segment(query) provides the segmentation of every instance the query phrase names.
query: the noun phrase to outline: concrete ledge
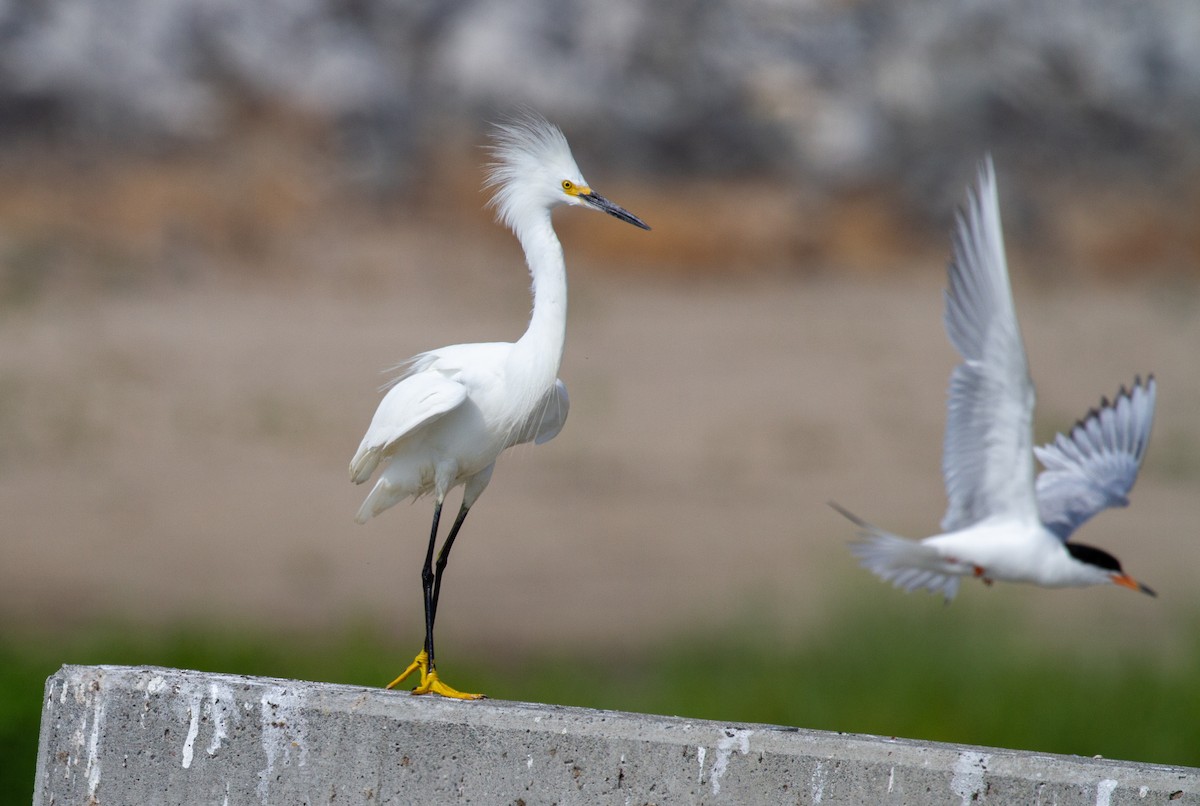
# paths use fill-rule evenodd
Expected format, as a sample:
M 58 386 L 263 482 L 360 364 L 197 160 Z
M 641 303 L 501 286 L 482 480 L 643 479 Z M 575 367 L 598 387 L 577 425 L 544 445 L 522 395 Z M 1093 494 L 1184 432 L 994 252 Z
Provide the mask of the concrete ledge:
M 46 682 L 34 806 L 86 804 L 311 804 L 504 803 L 959 804 L 1200 804 L 1200 769 L 1020 752 L 749 724 L 733 724 L 492 700 L 464 703 L 368 688 L 151 668 L 65 666 Z

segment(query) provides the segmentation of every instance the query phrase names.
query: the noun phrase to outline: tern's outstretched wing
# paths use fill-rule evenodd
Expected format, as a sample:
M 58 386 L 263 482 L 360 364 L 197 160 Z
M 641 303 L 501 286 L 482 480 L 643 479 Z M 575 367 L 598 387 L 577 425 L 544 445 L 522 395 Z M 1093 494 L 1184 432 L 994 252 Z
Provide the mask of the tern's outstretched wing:
M 968 194 L 967 203 L 958 215 L 953 258 L 949 266 L 943 319 L 949 338 L 964 359 L 951 375 L 943 458 L 943 474 L 949 504 L 941 525 L 944 531 L 954 531 L 996 514 L 1033 518 L 1037 516 L 1033 494 L 1032 419 L 1035 397 L 1013 304 L 1006 263 L 993 165 L 989 157 L 981 164 L 976 188 Z
M 1134 484 L 1145 454 L 1153 422 L 1156 398 L 1156 381 L 1151 375 L 1145 384 L 1138 378 L 1129 392 L 1123 386 L 1113 402 L 1103 399 L 1100 408 L 1091 410 L 1086 417 L 1075 425 L 1067 437 L 1059 433 L 1052 443 L 1033 449 L 1045 469 L 1037 476 L 1036 489 L 1040 517 L 1047 527 L 1064 541 L 1083 523 L 1104 508 L 1128 505 L 1127 496 Z

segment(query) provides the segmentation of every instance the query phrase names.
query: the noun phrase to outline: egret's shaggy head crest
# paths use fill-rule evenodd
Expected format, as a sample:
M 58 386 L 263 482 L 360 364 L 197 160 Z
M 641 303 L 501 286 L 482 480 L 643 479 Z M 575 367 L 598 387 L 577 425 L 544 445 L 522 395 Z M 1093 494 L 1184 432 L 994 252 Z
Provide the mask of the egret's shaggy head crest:
M 556 205 L 578 203 L 578 198 L 571 190 L 587 190 L 587 184 L 575 162 L 566 139 L 561 130 L 535 113 L 528 113 L 496 125 L 489 151 L 494 160 L 489 165 L 485 187 L 495 189 L 490 203 L 496 210 L 498 219 L 516 233 L 518 221 L 524 220 L 534 208 L 548 209 Z

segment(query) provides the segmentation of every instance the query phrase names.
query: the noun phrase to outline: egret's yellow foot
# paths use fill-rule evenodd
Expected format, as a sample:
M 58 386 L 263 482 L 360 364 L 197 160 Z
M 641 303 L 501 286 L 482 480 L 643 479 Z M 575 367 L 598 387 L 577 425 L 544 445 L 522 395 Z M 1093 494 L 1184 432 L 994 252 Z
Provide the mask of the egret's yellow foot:
M 415 694 L 434 693 L 448 698 L 472 700 L 483 699 L 486 695 L 475 693 L 467 693 L 459 691 L 442 682 L 439 678 L 436 669 L 430 669 L 421 683 L 411 691 Z
M 398 685 L 411 675 L 415 670 L 420 672 L 418 688 L 425 685 L 429 677 L 428 656 L 426 651 L 422 650 L 415 658 L 413 662 L 396 678 L 385 687 L 389 690 L 392 689 Z
M 419 672 L 419 680 L 417 686 L 411 692 L 418 695 L 430 693 L 434 693 L 444 697 L 458 699 L 482 699 L 485 695 L 480 694 L 460 692 L 440 680 L 435 669 L 429 667 L 427 651 L 422 650 L 413 661 L 399 676 L 386 686 L 388 690 L 395 688 L 414 672 Z

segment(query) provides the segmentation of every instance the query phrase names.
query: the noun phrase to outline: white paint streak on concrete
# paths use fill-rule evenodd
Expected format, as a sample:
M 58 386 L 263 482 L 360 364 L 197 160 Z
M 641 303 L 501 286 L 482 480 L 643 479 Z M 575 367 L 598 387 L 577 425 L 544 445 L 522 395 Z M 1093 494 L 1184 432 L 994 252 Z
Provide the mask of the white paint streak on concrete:
M 1118 781 L 1111 779 L 1103 779 L 1097 785 L 1096 806 L 1111 806 L 1111 801 L 1112 795 L 1118 786 Z
M 69 780 L 72 773 L 72 767 L 78 765 L 80 757 L 85 751 L 86 740 L 87 719 L 85 715 L 71 735 L 70 745 L 74 751 L 70 756 L 70 763 L 64 766 L 64 779 Z
M 92 691 L 94 702 L 91 731 L 87 751 L 87 760 L 85 770 L 88 782 L 89 797 L 94 801 L 101 777 L 101 768 L 99 756 L 99 740 L 104 724 L 105 702 L 99 691 Z M 79 687 L 81 694 L 86 683 L 80 682 Z
M 699 768 L 697 781 L 698 785 L 703 783 L 704 767 L 707 749 L 703 746 L 698 746 L 697 751 L 698 764 Z
M 822 802 L 824 794 L 824 790 L 827 780 L 827 774 L 822 764 L 819 760 L 815 766 L 813 773 L 810 779 L 810 786 L 811 802 L 813 806 L 816 806 Z
M 749 739 L 753 731 L 728 728 L 724 730 L 725 736 L 717 741 L 716 754 L 710 775 L 713 796 L 719 794 L 721 779 L 726 772 L 731 755 L 735 749 L 744 755 L 749 754 Z
M 182 750 L 182 768 L 189 769 L 193 759 L 194 743 L 199 731 L 199 722 L 202 703 L 202 698 L 200 692 L 193 692 L 188 708 L 189 720 L 189 727 Z
M 895 768 L 896 767 L 892 766 L 889 771 L 887 790 L 889 794 L 893 792 L 895 780 Z
M 990 755 L 981 753 L 965 751 L 960 753 L 954 767 L 951 788 L 952 792 L 961 798 L 963 806 L 969 805 L 976 796 L 981 795 L 984 787 L 984 775 Z
M 235 695 L 229 686 L 211 683 L 209 687 L 209 695 L 208 708 L 213 728 L 213 734 L 206 748 L 206 753 L 210 756 L 215 755 L 228 735 L 229 721 L 237 716 Z
M 139 723 L 143 729 L 146 727 L 146 716 L 150 709 L 150 700 L 152 695 L 156 695 L 166 687 L 166 682 L 162 676 L 154 676 L 146 682 L 143 691 L 143 707 L 139 717 Z
M 260 698 L 262 746 L 266 759 L 266 766 L 259 774 L 257 793 L 264 804 L 270 802 L 270 786 L 275 776 L 277 763 L 287 766 L 295 762 L 296 766 L 305 766 L 307 758 L 307 723 L 303 712 L 304 696 L 292 687 L 275 686 L 267 689 Z

